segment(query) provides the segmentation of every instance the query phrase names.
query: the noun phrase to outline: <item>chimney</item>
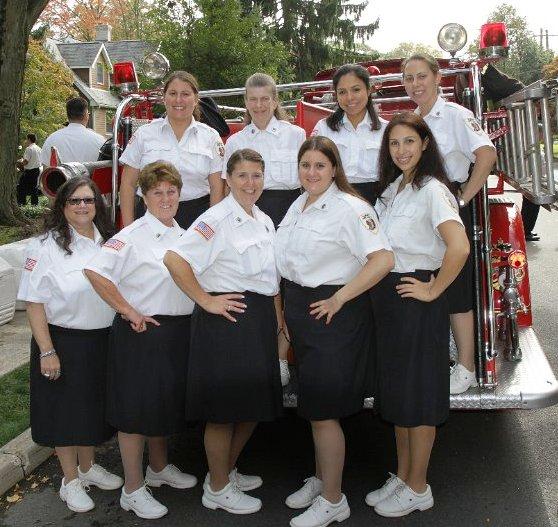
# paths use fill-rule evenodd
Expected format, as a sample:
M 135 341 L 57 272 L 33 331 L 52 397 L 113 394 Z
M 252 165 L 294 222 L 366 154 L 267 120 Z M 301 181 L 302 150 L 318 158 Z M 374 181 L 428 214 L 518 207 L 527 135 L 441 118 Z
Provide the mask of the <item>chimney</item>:
M 95 26 L 96 35 L 94 41 L 107 42 L 111 41 L 111 35 L 112 27 L 108 24 L 99 24 Z

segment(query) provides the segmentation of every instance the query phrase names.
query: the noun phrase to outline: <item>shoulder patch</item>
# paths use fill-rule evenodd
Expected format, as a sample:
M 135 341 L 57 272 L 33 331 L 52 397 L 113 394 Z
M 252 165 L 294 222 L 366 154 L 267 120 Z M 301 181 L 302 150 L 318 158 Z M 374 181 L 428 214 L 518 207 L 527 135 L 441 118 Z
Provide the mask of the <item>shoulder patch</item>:
M 359 217 L 360 221 L 365 228 L 369 230 L 374 234 L 378 232 L 378 224 L 373 215 L 369 213 L 364 213 L 366 214 L 361 214 Z
M 26 258 L 24 269 L 28 271 L 33 271 L 33 270 L 37 263 L 37 260 L 30 258 Z
M 443 186 L 442 191 L 443 197 L 447 204 L 458 214 L 459 214 L 459 208 L 455 198 L 448 188 L 444 185 Z
M 202 221 L 200 221 L 194 228 L 194 230 L 207 240 L 209 240 L 214 236 L 215 232 L 208 224 Z
M 476 118 L 472 117 L 466 117 L 465 116 L 464 121 L 468 128 L 469 128 L 478 135 L 482 135 L 484 132 L 480 124 Z
M 220 138 L 215 142 L 214 151 L 215 149 L 215 154 L 222 158 L 224 157 L 225 153 L 225 148 L 223 143 L 221 139 Z
M 103 247 L 106 247 L 112 249 L 116 251 L 120 251 L 126 244 L 126 243 L 122 241 L 115 238 L 110 238 L 110 239 L 106 241 L 103 245 Z

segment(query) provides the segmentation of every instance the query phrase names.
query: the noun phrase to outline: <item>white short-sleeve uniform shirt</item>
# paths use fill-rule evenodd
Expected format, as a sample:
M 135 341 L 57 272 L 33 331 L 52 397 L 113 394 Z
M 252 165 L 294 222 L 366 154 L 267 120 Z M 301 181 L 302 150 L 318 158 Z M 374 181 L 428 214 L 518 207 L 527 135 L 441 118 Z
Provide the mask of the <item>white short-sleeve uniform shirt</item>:
M 178 142 L 167 117 L 163 119 L 156 119 L 149 123 L 138 128 L 128 143 L 120 158 L 119 163 L 140 170 L 148 164 L 157 161 L 165 161 L 175 166 L 181 176 L 183 184 L 180 197 L 181 201 L 197 199 L 209 194 L 209 188 L 208 175 L 215 173 L 221 173 L 224 150 L 224 146 L 218 133 L 212 128 L 193 119 L 190 125 Z M 142 195 L 139 187 L 137 194 Z
M 297 154 L 306 137 L 305 131 L 301 128 L 286 121 L 278 120 L 273 116 L 265 130 L 260 130 L 255 124 L 251 123 L 238 132 L 228 138 L 225 147 L 222 177 L 226 179 L 226 164 L 231 155 L 237 150 L 247 148 L 257 151 L 263 158 L 265 165 L 264 190 L 289 190 L 299 188 Z
M 175 316 L 192 314 L 194 302 L 178 288 L 162 260 L 168 248 L 183 236 L 185 231 L 173 220 L 173 227 L 167 227 L 148 211 L 144 215 L 123 229 L 104 244 L 99 255 L 88 263 L 86 267 L 113 282 L 130 305 L 140 313 L 147 316 L 158 315 L 170 315 Z
M 43 145 L 41 153 L 41 163 L 46 166 L 50 166 L 51 146 L 57 147 L 60 163 L 78 162 L 88 162 L 97 161 L 100 149 L 106 140 L 103 136 L 79 123 L 70 122 L 67 126 L 55 132 L 48 136 Z
M 88 261 L 100 254 L 102 241 L 101 235 L 95 227 L 94 240 L 82 236 L 70 226 L 72 238 L 69 247 L 73 254 L 69 255 L 56 243 L 52 231 L 45 240 L 43 236 L 35 237 L 29 244 L 26 250 L 24 267 L 18 293 L 18 300 L 43 304 L 48 323 L 66 328 L 87 330 L 105 328 L 111 326 L 115 311 L 99 297 L 83 273 L 84 268 Z
M 423 118 L 432 131 L 444 160 L 448 178 L 453 182 L 464 183 L 469 178 L 469 166 L 476 161 L 474 151 L 483 146 L 495 147 L 492 142 L 471 111 L 458 104 L 445 101 L 440 95 L 428 114 Z M 420 115 L 418 107 L 414 112 Z
M 381 126 L 380 130 L 370 130 L 371 120 L 368 112 L 355 129 L 348 118 L 344 115 L 338 131 L 331 130 L 324 119 L 318 121 L 311 135 L 318 135 L 327 137 L 335 143 L 339 150 L 344 171 L 350 183 L 363 183 L 374 182 L 378 180 L 378 156 L 384 131 L 387 125 L 386 120 L 380 119 Z
M 231 193 L 224 200 L 210 208 L 197 219 L 178 242 L 170 250 L 177 253 L 190 264 L 201 287 L 208 292 L 240 292 L 249 291 L 268 296 L 275 296 L 278 292 L 279 280 L 274 258 L 274 247 L 275 231 L 272 220 L 254 204 L 251 216 L 240 206 Z
M 35 169 L 40 168 L 41 164 L 41 148 L 35 143 L 31 143 L 25 150 L 24 154 L 23 159 L 27 160 L 27 164 L 25 166 L 25 170 L 31 170 Z
M 276 261 L 280 276 L 305 287 L 317 287 L 321 285 L 343 285 L 351 281 L 363 267 L 367 260 L 367 255 L 382 249 L 391 250 L 390 246 L 374 210 L 367 202 L 339 190 L 336 184 L 332 183 L 328 189 L 312 204 L 303 210 L 309 194 L 304 193 L 292 204 L 277 230 L 276 247 Z
M 375 207 L 382 225 L 388 238 L 394 253 L 395 265 L 393 272 L 403 273 L 412 272 L 418 269 L 425 270 L 435 270 L 440 268 L 446 250 L 446 246 L 438 230 L 438 226 L 447 221 L 455 221 L 463 226 L 459 213 L 458 205 L 454 196 L 446 186 L 435 178 L 431 178 L 419 189 L 415 189 L 412 184 L 408 184 L 397 194 L 403 175 L 392 182 L 377 201 Z

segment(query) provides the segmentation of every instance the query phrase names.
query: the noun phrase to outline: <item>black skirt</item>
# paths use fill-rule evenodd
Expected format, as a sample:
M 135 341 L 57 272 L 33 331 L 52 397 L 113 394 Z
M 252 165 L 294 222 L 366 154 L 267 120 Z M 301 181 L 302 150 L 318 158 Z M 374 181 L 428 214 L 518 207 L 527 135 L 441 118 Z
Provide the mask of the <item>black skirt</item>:
M 202 420 L 215 423 L 271 421 L 282 415 L 282 391 L 279 368 L 277 344 L 277 321 L 273 297 L 245 291 L 243 301 L 247 306 L 245 313 L 233 313 L 238 322 L 234 323 L 221 316 L 208 313 L 196 304 L 192 317 L 192 332 L 190 356 L 188 370 L 186 416 L 188 420 Z
M 174 219 L 176 220 L 180 227 L 187 230 L 199 216 L 208 210 L 210 203 L 210 196 L 206 195 L 192 200 L 180 201 L 178 209 Z M 135 217 L 136 219 L 144 215 L 146 210 L 145 203 L 141 197 L 136 196 L 135 211 Z
M 147 331 L 137 334 L 120 315 L 116 315 L 112 328 L 108 366 L 108 420 L 117 430 L 128 433 L 149 436 L 164 436 L 183 431 L 186 426 L 184 417 L 187 368 L 190 336 L 190 316 L 172 316 L 154 315 L 160 326 L 147 323 Z
M 370 297 L 368 291 L 346 303 L 340 311 L 334 315 L 329 325 L 325 325 L 325 318 L 317 320 L 309 314 L 310 310 L 309 305 L 316 301 L 330 298 L 341 286 L 322 286 L 315 288 L 304 287 L 289 281 L 285 281 L 285 319 L 294 351 L 298 373 L 298 415 L 310 420 L 337 419 L 357 412 L 363 408 L 363 399 L 371 394 L 371 333 L 372 329 Z
M 422 281 L 429 281 L 431 271 L 417 271 L 413 273 L 390 273 L 371 290 L 376 325 L 377 345 L 377 376 L 376 405 L 384 419 L 399 426 L 412 427 L 423 425 L 436 426 L 447 420 L 449 409 L 449 372 L 448 367 L 449 345 L 449 318 L 445 294 L 432 302 L 423 302 L 413 299 L 400 297 L 395 288 L 403 276 L 412 276 Z
M 446 290 L 445 294 L 447 299 L 449 312 L 450 314 L 467 312 L 473 309 L 473 266 L 472 257 L 473 251 L 471 250 L 463 267 L 458 275 Z M 464 224 L 470 245 L 473 243 L 473 231 L 471 206 L 469 204 L 459 210 L 460 216 Z
M 256 203 L 259 208 L 271 218 L 276 229 L 286 214 L 289 208 L 292 204 L 301 194 L 300 189 L 295 189 L 291 190 L 264 190 L 261 196 Z
M 60 361 L 62 374 L 58 380 L 52 382 L 42 375 L 40 369 L 39 347 L 33 337 L 31 341 L 30 352 L 30 417 L 32 438 L 36 443 L 52 447 L 57 446 L 91 446 L 101 444 L 113 435 L 115 431 L 106 423 L 106 371 L 109 329 L 85 330 L 69 329 L 49 324 L 49 332 Z

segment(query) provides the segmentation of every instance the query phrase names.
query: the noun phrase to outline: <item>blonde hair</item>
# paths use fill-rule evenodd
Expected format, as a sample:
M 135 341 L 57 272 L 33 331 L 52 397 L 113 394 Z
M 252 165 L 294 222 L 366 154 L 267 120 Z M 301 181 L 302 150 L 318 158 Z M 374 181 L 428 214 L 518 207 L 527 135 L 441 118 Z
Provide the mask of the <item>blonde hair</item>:
M 277 87 L 273 78 L 269 74 L 258 72 L 252 75 L 246 80 L 245 87 L 245 100 L 247 99 L 248 89 L 251 88 L 255 88 L 266 87 L 270 89 L 272 95 L 272 99 L 278 103 L 274 111 L 274 116 L 279 120 L 283 120 L 288 121 L 288 116 L 285 111 L 280 107 L 278 97 Z M 249 124 L 253 121 L 248 110 L 244 117 L 244 123 Z

